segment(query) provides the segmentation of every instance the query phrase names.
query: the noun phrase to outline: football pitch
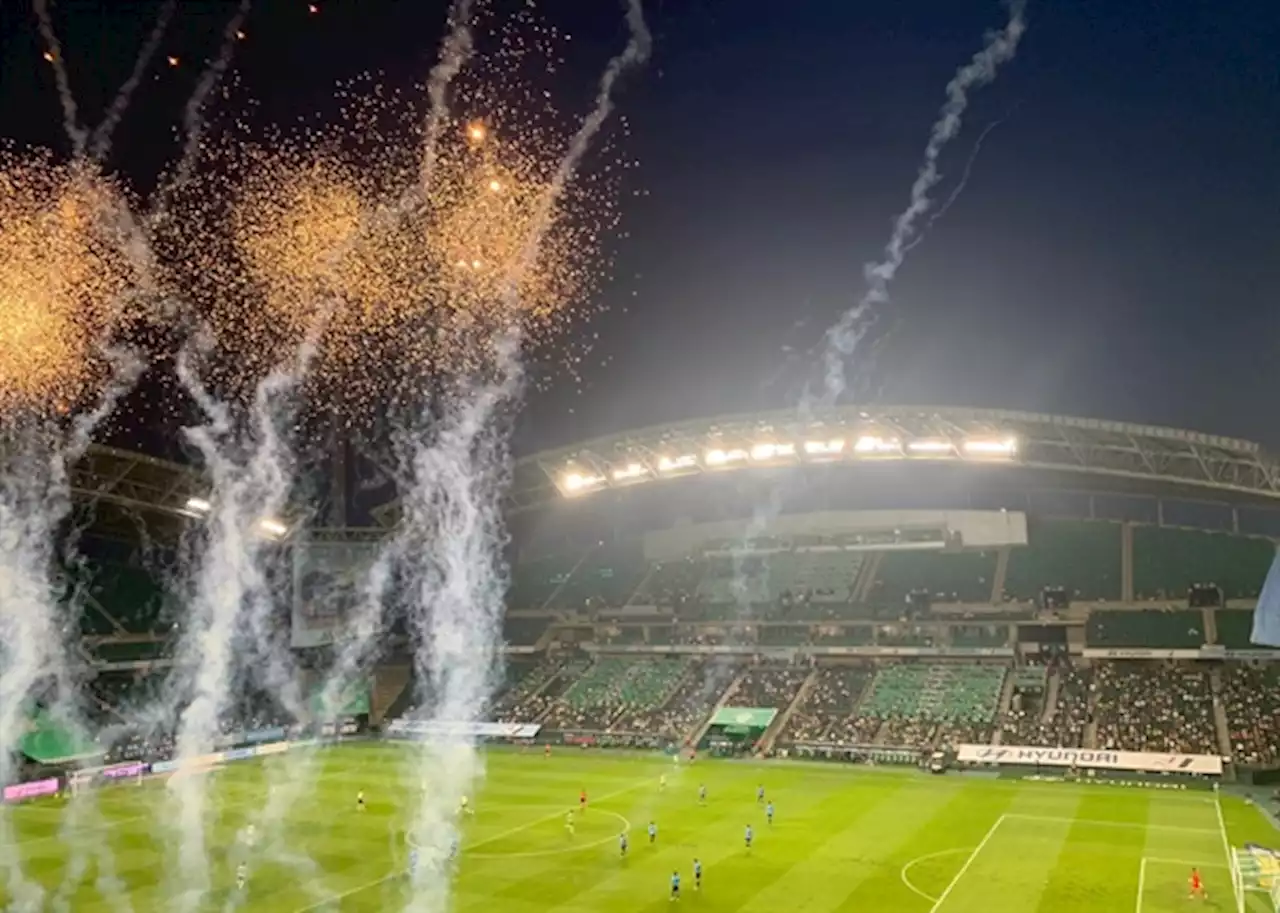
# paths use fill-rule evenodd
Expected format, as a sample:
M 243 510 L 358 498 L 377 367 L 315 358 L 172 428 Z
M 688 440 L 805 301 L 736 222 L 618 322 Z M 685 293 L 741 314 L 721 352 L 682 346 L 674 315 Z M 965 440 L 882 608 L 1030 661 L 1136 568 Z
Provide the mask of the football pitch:
M 518 913 L 669 910 L 671 872 L 681 872 L 681 906 L 708 911 L 886 911 L 890 913 L 983 913 L 1109 911 L 1164 913 L 1194 909 L 1235 911 L 1227 849 L 1251 841 L 1276 847 L 1280 834 L 1259 811 L 1238 798 L 1199 791 L 1068 784 L 818 764 L 703 760 L 678 766 L 665 757 L 558 750 L 551 757 L 505 749 L 488 754 L 486 778 L 465 821 L 453 906 L 456 910 Z M 233 904 L 234 869 L 244 851 L 235 836 L 267 802 L 268 765 L 297 764 L 298 757 L 233 764 L 211 775 L 207 839 L 216 883 L 206 909 L 286 912 L 399 910 L 407 897 L 404 827 L 408 792 L 401 745 L 370 743 L 321 750 L 312 756 L 314 785 L 293 808 L 278 836 L 264 837 L 250 859 L 248 890 Z M 10 809 L 17 840 L 2 851 L 20 856 L 25 873 L 76 911 L 162 911 L 167 833 L 158 823 L 166 812 L 163 780 L 97 791 L 98 814 L 70 822 L 70 807 L 56 798 Z M 1206 902 L 1188 901 L 1186 885 L 1191 866 L 1200 868 L 1210 895 Z M 590 804 L 569 835 L 564 819 L 586 789 Z M 755 797 L 760 784 L 776 805 L 772 826 Z M 113 864 L 118 891 L 101 894 L 98 883 Z M 695 891 L 691 868 L 695 856 L 703 863 L 702 888 Z M 1249 910 L 1270 910 L 1265 894 L 1249 894 Z M 621 859 L 617 835 L 630 831 L 630 850 Z M 0 879 L 0 907 L 9 908 L 10 884 Z M 356 791 L 366 793 L 368 809 L 356 810 Z M 742 839 L 749 823 L 756 834 L 750 850 Z M 645 831 L 652 820 L 659 831 L 652 845 Z M 700 783 L 707 787 L 707 804 L 697 801 Z

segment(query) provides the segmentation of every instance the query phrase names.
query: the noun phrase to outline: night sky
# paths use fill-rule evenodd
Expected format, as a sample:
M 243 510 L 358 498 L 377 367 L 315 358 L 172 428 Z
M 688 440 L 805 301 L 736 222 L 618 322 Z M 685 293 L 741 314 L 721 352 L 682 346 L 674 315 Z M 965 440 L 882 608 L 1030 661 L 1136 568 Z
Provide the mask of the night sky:
M 1275 410 L 1280 374 L 1280 4 L 1236 0 L 1074 1 L 1030 3 L 1023 45 L 992 86 L 976 91 L 960 136 L 944 155 L 941 200 L 964 169 L 979 135 L 991 124 L 964 194 L 910 257 L 891 289 L 890 338 L 876 363 L 883 401 L 1003 407 L 1169 424 L 1280 443 Z M 947 81 L 1007 16 L 993 0 L 920 0 L 875 4 L 802 0 L 650 0 L 647 7 L 655 41 L 651 64 L 626 79 L 617 100 L 630 125 L 623 149 L 642 164 L 626 200 L 613 277 L 602 292 L 611 312 L 586 331 L 600 334 L 585 385 L 567 381 L 530 399 L 518 440 L 522 451 L 655 422 L 795 404 L 810 351 L 828 324 L 862 295 L 862 264 L 880 255 L 895 215 L 904 207 Z M 392 85 L 424 79 L 441 35 L 444 5 L 432 0 L 328 0 L 312 15 L 303 1 L 259 0 L 249 18 L 234 70 L 246 92 L 262 100 L 260 118 L 281 122 L 331 106 L 335 83 L 372 70 Z M 200 69 L 192 61 L 211 53 L 233 3 L 184 0 L 161 53 L 120 131 L 111 164 L 144 189 L 177 148 L 171 134 Z M 63 0 L 56 12 L 78 96 L 91 122 L 125 76 L 160 4 Z M 20 142 L 67 148 L 52 79 L 26 2 L 1 0 L 0 134 Z M 544 0 L 542 14 L 571 32 L 581 53 L 561 78 L 566 105 L 585 112 L 600 66 L 627 40 L 620 6 Z

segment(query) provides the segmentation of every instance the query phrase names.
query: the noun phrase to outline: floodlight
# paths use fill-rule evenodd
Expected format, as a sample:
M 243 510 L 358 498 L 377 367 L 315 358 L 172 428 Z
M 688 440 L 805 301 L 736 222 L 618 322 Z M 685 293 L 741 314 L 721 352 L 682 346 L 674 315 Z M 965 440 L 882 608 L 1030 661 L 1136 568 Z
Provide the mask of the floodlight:
M 803 447 L 806 453 L 813 456 L 832 455 L 838 455 L 843 451 L 845 444 L 844 440 L 836 439 L 828 441 L 807 441 Z
M 855 443 L 854 450 L 858 453 L 890 453 L 900 451 L 900 443 L 895 439 L 886 439 L 875 436 L 862 436 Z
M 931 453 L 938 454 L 951 452 L 954 448 L 951 442 L 943 440 L 931 439 L 924 439 L 912 441 L 908 444 L 908 450 L 914 453 Z
M 664 456 L 659 459 L 658 468 L 660 472 L 670 472 L 682 470 L 696 468 L 697 464 L 697 459 L 695 455 L 691 454 L 686 454 L 673 457 Z
M 260 520 L 258 524 L 258 528 L 261 533 L 269 538 L 275 539 L 279 539 L 285 536 L 288 531 L 288 527 L 279 520 L 268 517 Z
M 1011 455 L 1017 452 L 1017 439 L 1010 437 L 1010 438 L 994 440 L 988 439 L 976 439 L 966 440 L 963 446 L 966 453 L 983 455 Z
M 612 476 L 615 481 L 625 481 L 643 476 L 646 472 L 645 468 L 642 464 L 636 463 L 630 463 L 627 466 L 613 470 Z

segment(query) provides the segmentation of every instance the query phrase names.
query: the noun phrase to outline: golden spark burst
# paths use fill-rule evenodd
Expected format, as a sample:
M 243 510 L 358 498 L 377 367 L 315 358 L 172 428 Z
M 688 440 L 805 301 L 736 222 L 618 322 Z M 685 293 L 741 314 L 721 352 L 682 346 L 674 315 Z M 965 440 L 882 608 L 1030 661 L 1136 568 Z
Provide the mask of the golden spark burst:
M 556 111 L 528 68 L 553 66 L 559 57 L 547 47 L 548 36 L 518 19 L 497 34 L 496 48 L 480 58 L 453 86 L 454 117 L 442 132 L 428 187 L 420 184 L 425 92 L 397 93 L 370 79 L 343 90 L 344 112 L 340 122 L 255 144 L 233 135 L 212 146 L 200 177 L 178 195 L 162 241 L 175 268 L 170 281 L 209 319 L 220 347 L 211 369 L 222 392 L 246 394 L 268 370 L 291 359 L 304 339 L 316 335 L 320 349 L 307 381 L 311 403 L 342 425 L 363 425 L 451 379 L 475 377 L 491 364 L 495 343 L 516 328 L 529 349 L 540 350 L 572 371 L 582 346 L 571 331 L 597 307 L 595 294 L 607 263 L 605 244 L 616 225 L 618 179 L 626 165 L 608 148 L 548 206 L 552 180 L 576 122 Z
M 67 414 L 105 377 L 107 365 L 103 350 L 130 315 L 144 272 L 138 258 L 131 254 L 127 222 L 130 217 L 126 198 L 119 186 L 85 164 L 58 165 L 47 156 L 0 152 L 0 410 L 7 419 L 16 413 Z

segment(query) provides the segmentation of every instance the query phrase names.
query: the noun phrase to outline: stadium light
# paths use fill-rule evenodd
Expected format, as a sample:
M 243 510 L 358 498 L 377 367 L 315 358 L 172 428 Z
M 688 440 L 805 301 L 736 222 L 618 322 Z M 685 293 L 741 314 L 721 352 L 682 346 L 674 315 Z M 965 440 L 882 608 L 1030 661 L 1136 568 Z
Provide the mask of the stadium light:
M 704 459 L 705 463 L 710 466 L 722 466 L 730 463 L 743 461 L 747 459 L 749 455 L 746 450 L 738 449 L 727 450 L 714 449 L 706 452 Z
M 562 479 L 561 487 L 568 494 L 575 494 L 583 492 L 595 487 L 604 482 L 603 478 L 597 475 L 587 475 L 574 471 L 566 474 Z
M 855 452 L 860 454 L 875 453 L 893 453 L 901 451 L 901 444 L 895 439 L 886 439 L 874 436 L 861 436 L 854 445 Z
M 981 455 L 1014 455 L 1017 451 L 1017 440 L 1012 437 L 1000 440 L 983 440 L 973 439 L 965 441 L 963 447 L 966 453 Z
M 752 460 L 760 461 L 783 457 L 793 457 L 795 453 L 795 445 L 790 443 L 761 443 L 754 446 L 749 454 Z
M 833 456 L 838 455 L 843 452 L 845 445 L 845 441 L 838 439 L 828 441 L 807 441 L 804 445 L 805 453 L 812 456 Z
M 622 482 L 642 477 L 646 474 L 647 470 L 642 464 L 636 463 L 631 463 L 626 466 L 613 471 L 612 476 L 614 481 Z
M 693 454 L 687 454 L 674 457 L 664 456 L 660 458 L 658 465 L 659 472 L 666 473 L 689 469 L 695 469 L 697 466 L 697 457 Z
M 261 519 L 258 524 L 258 531 L 269 539 L 278 540 L 284 537 L 288 532 L 288 527 L 280 521 L 274 518 L 267 517 Z
M 189 497 L 185 504 L 185 510 L 194 514 L 201 515 L 207 514 L 211 509 L 211 502 L 203 498 L 197 497 Z
M 954 446 L 950 441 L 930 439 L 911 441 L 908 445 L 908 450 L 913 453 L 932 454 L 940 454 L 953 452 Z

